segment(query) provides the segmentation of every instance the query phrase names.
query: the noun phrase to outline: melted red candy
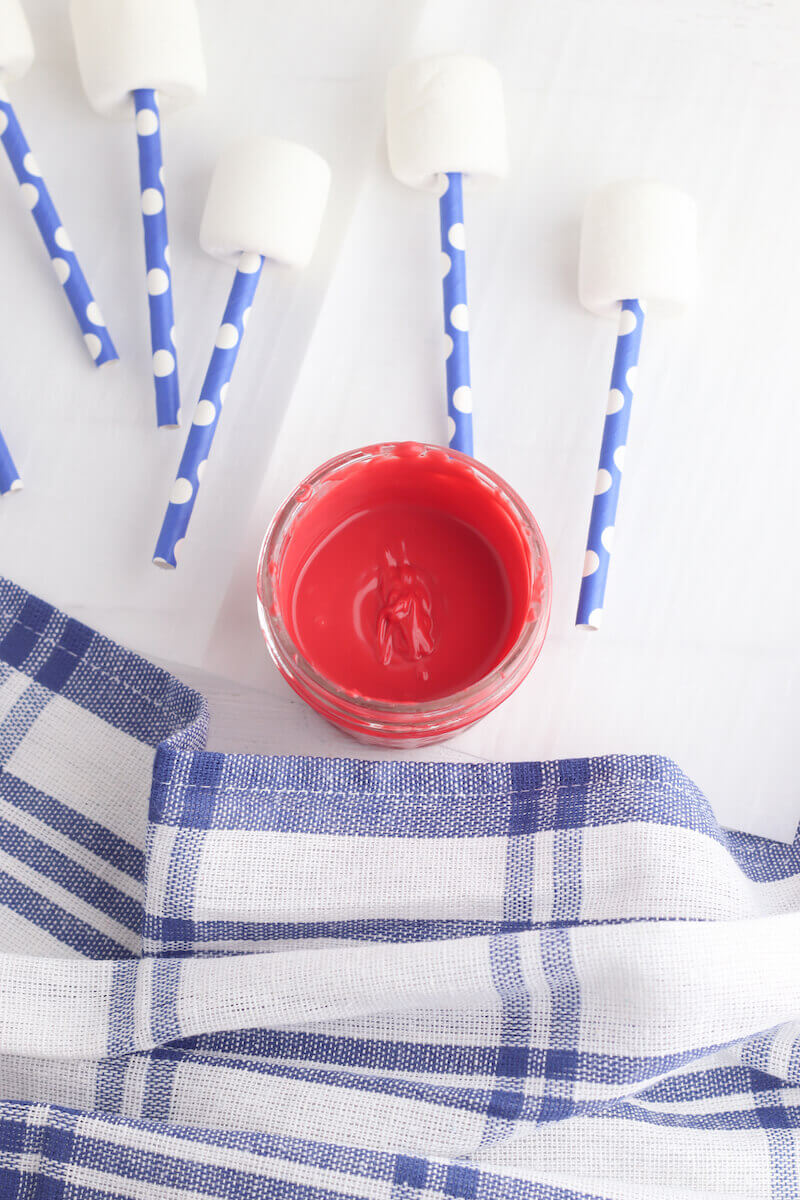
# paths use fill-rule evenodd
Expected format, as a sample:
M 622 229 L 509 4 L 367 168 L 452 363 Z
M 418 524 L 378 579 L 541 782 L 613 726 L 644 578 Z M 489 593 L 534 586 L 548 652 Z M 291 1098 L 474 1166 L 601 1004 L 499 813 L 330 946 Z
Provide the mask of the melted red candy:
M 497 489 L 476 474 L 469 461 L 411 445 L 406 452 L 350 464 L 307 498 L 284 546 L 276 572 L 277 602 L 293 642 L 316 671 L 349 693 L 385 701 L 421 702 L 442 698 L 478 682 L 505 658 L 530 615 L 532 584 L 530 550 L 511 511 Z

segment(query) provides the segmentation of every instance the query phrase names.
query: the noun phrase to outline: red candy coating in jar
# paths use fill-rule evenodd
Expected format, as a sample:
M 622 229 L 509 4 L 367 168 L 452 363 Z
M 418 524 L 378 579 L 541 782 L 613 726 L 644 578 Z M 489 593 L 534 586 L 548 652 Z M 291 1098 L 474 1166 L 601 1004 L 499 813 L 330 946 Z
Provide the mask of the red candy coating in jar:
M 301 485 L 276 516 L 262 547 L 258 584 L 261 620 L 270 653 L 287 680 L 317 711 L 359 738 L 389 744 L 425 744 L 464 729 L 496 706 L 521 682 L 538 654 L 546 630 L 550 600 L 550 568 L 541 533 L 523 502 L 499 477 L 474 460 L 451 450 L 411 442 L 359 449 L 324 465 Z

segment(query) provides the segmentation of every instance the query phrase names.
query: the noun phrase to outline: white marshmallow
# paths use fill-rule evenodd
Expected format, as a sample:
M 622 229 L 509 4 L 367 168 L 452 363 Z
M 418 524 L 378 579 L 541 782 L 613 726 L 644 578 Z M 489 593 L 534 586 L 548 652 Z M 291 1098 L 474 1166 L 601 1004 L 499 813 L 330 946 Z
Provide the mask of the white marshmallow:
M 582 224 L 579 271 L 579 294 L 582 304 L 597 315 L 618 316 L 620 301 L 626 299 L 646 300 L 649 310 L 673 316 L 684 310 L 694 297 L 697 280 L 697 216 L 695 201 L 681 190 L 657 181 L 632 180 L 614 183 L 592 194 L 587 203 Z
M 200 243 L 209 254 L 234 264 L 243 251 L 257 253 L 282 264 L 298 267 L 306 266 L 314 251 L 327 201 L 330 184 L 330 169 L 326 161 L 313 151 L 299 144 L 266 136 L 257 136 L 236 143 L 223 152 L 214 170 L 201 223 Z
M 496 68 L 486 60 L 468 55 L 440 55 L 397 66 L 390 72 L 387 87 L 387 144 L 391 170 L 398 179 L 413 187 L 436 190 L 439 175 L 446 172 L 461 172 L 472 177 L 503 178 L 509 170 L 502 79 Z
M 194 0 L 71 0 L 70 13 L 80 73 L 89 101 L 95 110 L 106 116 L 130 116 L 132 111 L 131 92 L 139 88 L 155 88 L 162 111 L 179 108 L 206 92 L 206 73 L 198 20 Z
M 24 12 L 18 0 L 0 0 L 0 81 L 13 80 L 25 74 L 34 60 L 34 49 L 31 32 Z

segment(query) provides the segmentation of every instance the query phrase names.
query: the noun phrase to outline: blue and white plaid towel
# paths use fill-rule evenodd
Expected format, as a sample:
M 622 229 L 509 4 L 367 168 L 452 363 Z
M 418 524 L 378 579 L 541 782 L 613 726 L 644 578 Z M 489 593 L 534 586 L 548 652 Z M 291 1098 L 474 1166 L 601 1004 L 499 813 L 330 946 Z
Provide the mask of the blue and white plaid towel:
M 0 1198 L 12 1200 L 275 1200 L 521 1200 L 800 1196 L 800 847 L 721 830 L 699 791 L 668 761 L 647 758 L 466 766 L 247 757 L 204 752 L 205 702 L 175 680 L 14 586 L 0 580 Z

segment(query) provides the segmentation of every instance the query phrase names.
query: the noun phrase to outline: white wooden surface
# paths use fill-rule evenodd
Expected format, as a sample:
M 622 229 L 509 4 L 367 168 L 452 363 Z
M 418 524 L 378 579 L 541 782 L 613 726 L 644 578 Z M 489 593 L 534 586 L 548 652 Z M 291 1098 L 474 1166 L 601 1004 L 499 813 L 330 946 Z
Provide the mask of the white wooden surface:
M 254 612 L 254 564 L 261 535 L 278 502 L 306 471 L 345 447 L 398 436 L 439 441 L 444 433 L 436 212 L 429 199 L 394 184 L 385 166 L 381 98 L 387 67 L 411 54 L 464 49 L 490 56 L 505 74 L 514 171 L 506 187 L 467 198 L 477 452 L 524 494 L 542 525 L 554 561 L 555 603 L 551 633 L 538 666 L 517 695 L 478 728 L 426 757 L 527 758 L 623 751 L 669 753 L 697 779 L 727 823 L 789 838 L 799 815 L 794 753 L 798 710 L 798 356 L 796 282 L 800 248 L 800 159 L 794 149 L 800 111 L 800 7 L 795 0 L 566 0 L 550 5 L 521 0 L 292 0 L 199 0 L 212 84 L 206 101 L 168 121 L 165 153 L 184 403 L 191 412 L 229 284 L 227 269 L 201 255 L 195 238 L 210 168 L 220 148 L 239 133 L 261 129 L 306 141 L 328 157 L 335 171 L 332 202 L 319 255 L 306 274 L 270 271 L 261 287 L 179 571 L 157 572 L 148 561 L 183 438 L 154 429 L 133 129 L 94 117 L 80 91 L 62 0 L 27 0 L 40 60 L 13 92 L 18 110 L 117 341 L 123 360 L 99 373 L 89 365 L 8 170 L 2 170 L 0 422 L 24 473 L 27 491 L 0 506 L 0 570 L 131 645 L 170 663 L 212 697 L 214 746 L 263 752 L 364 753 L 305 709 L 271 669 L 261 645 Z M 690 319 L 646 327 L 604 629 L 595 635 L 574 630 L 573 620 L 612 351 L 613 329 L 579 310 L 575 294 L 577 234 L 585 194 L 611 178 L 658 175 L 695 193 L 700 207 L 703 295 Z

